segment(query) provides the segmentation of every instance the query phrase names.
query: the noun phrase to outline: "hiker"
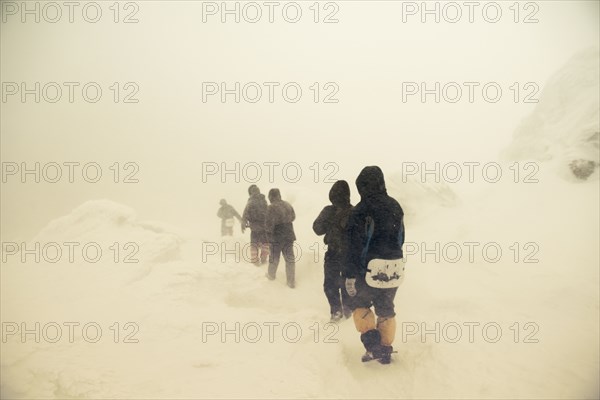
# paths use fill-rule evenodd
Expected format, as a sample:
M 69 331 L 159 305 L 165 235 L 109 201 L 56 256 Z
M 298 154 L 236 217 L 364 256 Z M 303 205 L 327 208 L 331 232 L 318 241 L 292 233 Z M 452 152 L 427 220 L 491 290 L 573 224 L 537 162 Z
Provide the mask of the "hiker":
M 295 288 L 295 260 L 293 244 L 296 239 L 293 226 L 293 222 L 295 219 L 295 213 L 293 207 L 287 202 L 282 199 L 279 189 L 274 188 L 269 191 L 268 198 L 271 204 L 268 206 L 266 223 L 267 229 L 267 236 L 271 247 L 268 271 L 266 275 L 269 280 L 275 280 L 280 257 L 282 253 L 286 264 L 286 275 L 288 288 Z
M 325 206 L 313 224 L 313 231 L 318 235 L 324 235 L 324 243 L 328 246 L 324 258 L 324 292 L 330 306 L 331 322 L 337 322 L 344 317 L 349 318 L 352 313 L 349 303 L 349 297 L 345 289 L 345 284 L 342 274 L 342 267 L 345 261 L 347 252 L 346 229 L 350 213 L 353 207 L 350 201 L 350 189 L 348 183 L 343 180 L 338 180 L 331 188 L 329 194 L 330 205 Z
M 242 215 L 242 232 L 247 228 L 251 229 L 250 240 L 251 261 L 254 265 L 259 266 L 267 262 L 269 254 L 269 246 L 267 238 L 266 225 L 267 210 L 268 206 L 264 195 L 260 193 L 259 188 L 255 185 L 251 185 L 248 189 L 249 198 Z
M 349 217 L 347 229 L 348 252 L 344 270 L 346 290 L 351 298 L 355 327 L 361 334 L 361 340 L 366 350 L 363 361 L 377 360 L 383 364 L 390 364 L 396 328 L 394 301 L 398 286 L 402 281 L 404 274 L 403 253 L 402 248 L 405 233 L 403 219 L 404 213 L 399 203 L 387 194 L 383 173 L 378 166 L 369 166 L 362 170 L 356 180 L 356 186 L 362 200 L 355 206 Z
M 238 219 L 241 224 L 241 217 L 237 211 L 233 207 L 227 203 L 225 199 L 221 199 L 219 203 L 221 206 L 218 211 L 217 215 L 221 220 L 221 236 L 233 236 L 234 217 Z

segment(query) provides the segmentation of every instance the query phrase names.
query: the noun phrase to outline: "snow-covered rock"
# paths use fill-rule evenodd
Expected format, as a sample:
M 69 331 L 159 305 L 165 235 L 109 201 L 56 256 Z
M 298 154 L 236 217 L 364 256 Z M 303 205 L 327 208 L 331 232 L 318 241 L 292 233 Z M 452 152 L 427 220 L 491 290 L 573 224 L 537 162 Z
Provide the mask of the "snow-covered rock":
M 600 86 L 599 81 L 599 67 L 600 53 L 598 48 L 590 48 L 576 54 L 558 71 L 552 76 L 545 86 L 535 109 L 516 129 L 512 143 L 501 155 L 508 160 L 527 160 L 550 161 L 556 164 L 561 175 L 574 176 L 580 179 L 586 179 L 598 170 L 599 160 L 600 126 L 599 109 Z M 597 172 L 593 175 L 598 176 Z

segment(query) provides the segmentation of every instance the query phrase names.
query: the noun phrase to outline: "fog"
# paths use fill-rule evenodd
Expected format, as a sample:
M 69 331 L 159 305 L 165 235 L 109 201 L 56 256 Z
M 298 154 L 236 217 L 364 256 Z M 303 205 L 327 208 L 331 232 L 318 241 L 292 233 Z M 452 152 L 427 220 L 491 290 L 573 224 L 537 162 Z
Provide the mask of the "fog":
M 329 186 L 320 176 L 315 184 L 313 164 L 318 161 L 322 174 L 334 171 L 322 169 L 326 162 L 338 166 L 332 178 L 353 181 L 361 167 L 375 163 L 391 173 L 403 162 L 496 160 L 500 150 L 507 145 L 518 122 L 536 106 L 521 100 L 528 91 L 522 89 L 520 102 L 513 101 L 512 83 L 536 82 L 542 92 L 546 79 L 577 51 L 598 43 L 598 2 L 541 2 L 534 16 L 538 23 L 513 23 L 514 13 L 504 3 L 502 18 L 496 24 L 484 21 L 480 7 L 473 12 L 474 23 L 468 22 L 468 8 L 461 7 L 463 15 L 457 24 L 445 21 L 455 14 L 449 9 L 436 24 L 432 14 L 421 24 L 421 14 L 404 14 L 401 2 L 341 2 L 335 16 L 339 23 L 315 23 L 308 3 L 302 3 L 303 17 L 297 24 L 285 22 L 279 9 L 273 13 L 274 23 L 268 23 L 267 7 L 258 23 L 234 22 L 234 15 L 221 24 L 220 14 L 203 13 L 203 2 L 157 2 L 138 2 L 139 10 L 121 8 L 121 20 L 131 13 L 138 23 L 113 23 L 114 12 L 105 3 L 99 23 L 86 23 L 78 7 L 70 24 L 66 7 L 58 23 L 34 22 L 34 16 L 4 13 L 1 33 L 2 81 L 28 84 L 58 82 L 64 90 L 59 102 L 35 101 L 33 96 L 7 95 L 2 104 L 1 151 L 2 162 L 33 163 L 98 162 L 104 177 L 97 183 L 88 183 L 78 175 L 73 184 L 66 180 L 67 166 L 59 183 L 35 182 L 32 174 L 23 185 L 19 175 L 8 176 L 2 186 L 2 236 L 7 239 L 28 239 L 50 220 L 64 214 L 88 199 L 105 198 L 129 205 L 145 217 L 192 229 L 216 228 L 217 199 L 227 197 L 239 210 L 245 201 L 248 179 L 227 175 L 222 183 L 220 174 L 202 179 L 204 163 L 226 163 L 227 169 L 253 162 L 263 166 L 260 187 L 303 187 L 326 195 Z M 235 102 L 232 94 L 222 103 L 218 94 L 202 101 L 203 82 L 226 82 L 228 89 L 251 82 L 260 83 L 264 94 L 257 103 Z M 432 94 L 422 103 L 419 93 L 402 100 L 403 82 L 426 82 L 429 90 L 437 83 L 457 82 L 463 90 L 461 101 L 436 103 Z M 299 163 L 303 179 L 292 183 L 277 170 L 271 183 L 264 162 Z M 136 163 L 138 183 L 112 183 L 111 164 L 121 163 L 121 173 L 126 162 Z M 103 90 L 101 100 L 94 104 L 83 100 L 80 88 L 88 82 L 97 82 Z M 280 88 L 288 82 L 297 82 L 304 92 L 297 104 L 283 100 Z M 497 82 L 504 90 L 498 103 L 483 100 L 481 88 L 486 82 Z M 123 86 L 129 81 L 137 84 L 136 103 L 123 103 L 124 96 L 134 91 Z M 323 103 L 323 97 L 334 90 L 326 82 L 337 84 L 336 103 Z M 278 82 L 273 103 L 268 102 L 268 89 L 262 82 Z M 468 100 L 468 89 L 462 82 L 478 82 L 473 103 Z M 78 82 L 71 104 L 63 82 Z M 321 100 L 315 104 L 310 86 L 319 81 Z M 120 83 L 120 101 L 114 104 L 112 83 Z M 521 21 L 534 10 L 521 8 L 519 16 Z M 321 9 L 321 20 L 335 10 Z
M 1 2 L 0 71 L 2 84 L 0 120 L 2 266 L 0 270 L 1 354 L 0 398 L 24 398 L 599 398 L 599 338 L 600 146 L 599 3 L 595 1 L 451 2 L 350 1 L 328 2 L 231 2 L 161 1 L 115 2 L 6 2 Z M 383 169 L 388 194 L 402 204 L 405 229 L 402 260 L 391 260 L 407 276 L 394 297 L 397 327 L 391 363 L 361 362 L 364 349 L 352 318 L 337 318 L 324 293 L 324 240 L 311 229 L 336 179 L 349 181 L 353 205 L 361 201 L 355 185 L 356 176 L 368 164 Z M 247 258 L 250 236 L 235 220 L 232 235 L 223 237 L 217 211 L 222 198 L 243 213 L 250 184 L 257 184 L 264 194 L 276 186 L 295 211 L 295 281 L 286 280 L 282 261 L 276 277 L 268 266 Z M 281 328 L 274 339 L 261 327 L 290 324 L 304 331 L 292 341 Z M 349 292 L 337 271 L 334 289 Z M 90 340 L 90 325 L 98 334 Z

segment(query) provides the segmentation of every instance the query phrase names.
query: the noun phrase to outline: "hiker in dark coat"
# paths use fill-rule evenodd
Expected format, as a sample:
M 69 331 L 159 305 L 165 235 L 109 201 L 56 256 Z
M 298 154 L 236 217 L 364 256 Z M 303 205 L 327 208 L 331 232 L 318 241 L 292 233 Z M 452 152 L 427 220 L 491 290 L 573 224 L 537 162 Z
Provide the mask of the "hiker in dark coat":
M 242 222 L 241 217 L 237 211 L 233 207 L 227 203 L 225 199 L 221 199 L 220 202 L 221 207 L 218 209 L 217 215 L 221 220 L 221 232 L 222 236 L 232 236 L 233 234 L 234 217 L 238 219 L 238 221 Z
M 329 198 L 332 204 L 325 206 L 313 224 L 313 230 L 318 235 L 324 235 L 324 242 L 327 246 L 324 263 L 324 291 L 330 306 L 331 319 L 333 322 L 338 321 L 344 317 L 348 318 L 352 313 L 349 303 L 349 296 L 345 289 L 345 284 L 342 274 L 342 267 L 345 261 L 348 248 L 346 229 L 349 215 L 352 209 L 350 201 L 350 189 L 348 183 L 343 180 L 338 180 L 332 187 L 329 193 Z
M 267 238 L 266 226 L 267 208 L 267 202 L 264 195 L 260 193 L 259 188 L 255 185 L 251 185 L 248 190 L 249 196 L 247 203 L 242 215 L 242 232 L 247 228 L 251 229 L 250 240 L 251 262 L 258 266 L 267 262 L 269 254 L 269 244 Z
M 268 194 L 270 204 L 267 210 L 267 237 L 271 246 L 270 257 L 268 271 L 266 275 L 268 279 L 273 280 L 276 278 L 276 273 L 282 252 L 286 265 L 286 271 L 287 285 L 291 288 L 295 288 L 295 260 L 293 244 L 296 239 L 293 226 L 293 222 L 295 219 L 295 213 L 293 207 L 287 202 L 282 200 L 279 189 L 271 189 Z
M 390 362 L 393 349 L 391 345 L 395 336 L 396 326 L 394 304 L 397 287 L 391 285 L 384 288 L 376 287 L 375 278 L 381 284 L 378 274 L 374 276 L 370 273 L 380 265 L 399 265 L 403 256 L 402 247 L 405 235 L 402 209 L 399 203 L 387 194 L 383 173 L 379 167 L 371 166 L 363 169 L 356 180 L 356 186 L 362 199 L 351 212 L 348 223 L 348 253 L 343 273 L 346 278 L 346 290 L 352 298 L 353 316 L 356 328 L 361 334 L 361 340 L 367 351 L 362 360 L 376 359 L 385 364 Z M 389 276 L 388 282 L 395 284 L 394 280 L 400 281 L 398 273 Z M 372 305 L 377 316 L 377 323 L 375 323 L 375 316 L 371 310 Z

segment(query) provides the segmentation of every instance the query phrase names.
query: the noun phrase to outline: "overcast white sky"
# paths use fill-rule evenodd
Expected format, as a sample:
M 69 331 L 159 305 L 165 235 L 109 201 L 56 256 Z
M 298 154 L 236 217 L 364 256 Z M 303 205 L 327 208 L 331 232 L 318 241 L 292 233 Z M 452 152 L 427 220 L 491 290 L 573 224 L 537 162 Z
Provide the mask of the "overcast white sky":
M 88 199 L 107 198 L 132 206 L 145 218 L 176 224 L 199 224 L 214 216 L 217 198 L 239 194 L 239 199 L 231 199 L 240 208 L 245 203 L 247 183 L 201 183 L 202 162 L 298 162 L 306 175 L 314 162 L 334 162 L 341 167 L 336 177 L 352 181 L 364 164 L 381 164 L 388 172 L 401 161 L 495 160 L 500 150 L 508 144 L 514 128 L 534 105 L 513 102 L 509 88 L 515 82 L 534 82 L 540 86 L 576 52 L 590 46 L 598 46 L 598 1 L 536 1 L 538 23 L 514 23 L 510 2 L 501 2 L 503 16 L 497 24 L 486 23 L 477 8 L 471 24 L 465 14 L 459 23 L 421 23 L 417 14 L 402 23 L 402 2 L 338 1 L 337 24 L 313 23 L 309 2 L 300 2 L 304 15 L 298 24 L 286 23 L 277 11 L 273 25 L 264 19 L 257 23 L 221 23 L 217 14 L 202 22 L 202 2 L 138 1 L 137 24 L 113 24 L 109 3 L 102 3 L 103 17 L 97 24 L 87 23 L 75 12 L 75 23 L 19 22 L 19 16 L 6 15 L 1 28 L 1 82 L 98 82 L 104 90 L 102 100 L 92 105 L 82 101 L 79 90 L 74 103 L 20 102 L 16 95 L 1 103 L 1 156 L 3 162 L 99 162 L 105 174 L 112 163 L 130 161 L 139 164 L 139 184 L 89 183 L 20 183 L 15 178 L 2 185 L 2 236 L 7 240 L 30 237 L 51 219 L 64 214 Z M 505 92 L 497 104 L 486 103 L 476 89 L 474 103 L 420 102 L 417 95 L 402 103 L 402 82 L 497 82 Z M 208 103 L 202 103 L 202 82 L 226 82 L 231 85 L 235 82 L 298 82 L 304 91 L 301 101 L 289 105 L 276 88 L 274 104 L 263 99 L 257 103 L 221 103 L 215 95 Z M 109 86 L 114 82 L 135 82 L 139 87 L 137 104 L 112 103 Z M 313 103 L 309 87 L 315 82 L 338 84 L 337 104 Z M 309 183 L 307 189 L 327 192 L 329 185 Z M 521 8 L 520 18 L 534 10 Z

